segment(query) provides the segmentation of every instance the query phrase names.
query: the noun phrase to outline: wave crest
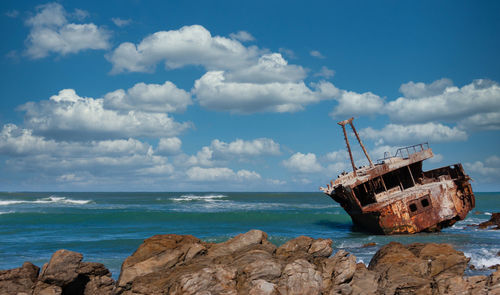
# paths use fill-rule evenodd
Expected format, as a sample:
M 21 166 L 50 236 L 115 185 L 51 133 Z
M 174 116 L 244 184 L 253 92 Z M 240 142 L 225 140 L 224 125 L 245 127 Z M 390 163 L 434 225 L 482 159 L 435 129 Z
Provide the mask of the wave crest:
M 53 195 L 46 198 L 42 198 L 34 200 L 35 201 L 25 200 L 0 200 L 0 206 L 5 206 L 23 204 L 55 204 L 76 205 L 80 205 L 89 204 L 93 202 L 93 200 L 80 200 L 70 199 L 68 198 Z

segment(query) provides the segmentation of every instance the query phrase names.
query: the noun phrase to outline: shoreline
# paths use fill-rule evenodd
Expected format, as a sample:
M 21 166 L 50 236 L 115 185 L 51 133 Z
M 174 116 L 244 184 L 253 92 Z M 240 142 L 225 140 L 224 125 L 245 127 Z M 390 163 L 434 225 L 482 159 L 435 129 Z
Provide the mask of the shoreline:
M 266 233 L 259 230 L 252 230 L 220 243 L 208 243 L 190 235 L 156 235 L 145 240 L 134 253 L 123 262 L 118 280 L 114 282 L 108 269 L 102 263 L 82 262 L 83 254 L 65 250 L 56 251 L 49 262 L 40 269 L 27 261 L 21 268 L 0 271 L 0 294 L 121 294 L 125 295 L 140 294 L 202 294 L 255 294 L 387 294 L 402 293 L 443 294 L 461 290 L 473 294 L 492 294 L 500 291 L 500 269 L 490 275 L 465 276 L 470 259 L 448 244 L 428 243 L 414 243 L 405 245 L 393 241 L 383 246 L 375 253 L 367 267 L 364 263 L 356 263 L 356 256 L 342 249 L 333 254 L 332 240 L 302 236 L 293 239 L 278 247 L 268 241 Z

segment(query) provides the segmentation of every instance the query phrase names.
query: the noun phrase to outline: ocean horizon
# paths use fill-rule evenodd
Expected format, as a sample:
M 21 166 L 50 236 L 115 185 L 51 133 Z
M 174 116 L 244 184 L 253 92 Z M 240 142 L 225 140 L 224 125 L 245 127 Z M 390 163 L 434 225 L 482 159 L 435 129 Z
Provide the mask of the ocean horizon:
M 357 261 L 368 264 L 371 258 L 380 247 L 392 241 L 406 244 L 416 242 L 450 243 L 455 249 L 463 251 L 477 270 L 468 270 L 468 274 L 484 274 L 489 272 L 488 267 L 500 263 L 499 250 L 500 231 L 469 226 L 488 220 L 500 207 L 500 192 L 476 192 L 476 208 L 469 213 L 466 219 L 437 233 L 426 233 L 386 236 L 357 231 L 352 225 L 350 217 L 338 204 L 321 192 L 0 192 L 0 269 L 9 269 L 21 266 L 26 260 L 42 267 L 56 250 L 66 249 L 82 253 L 85 261 L 100 262 L 110 269 L 114 278 L 118 277 L 123 260 L 134 252 L 143 240 L 158 234 L 190 234 L 208 242 L 222 242 L 236 235 L 252 229 L 264 230 L 269 236 L 268 240 L 278 246 L 293 238 L 303 235 L 319 238 L 332 238 L 334 253 L 342 248 L 357 256 Z M 377 245 L 365 247 L 369 242 Z

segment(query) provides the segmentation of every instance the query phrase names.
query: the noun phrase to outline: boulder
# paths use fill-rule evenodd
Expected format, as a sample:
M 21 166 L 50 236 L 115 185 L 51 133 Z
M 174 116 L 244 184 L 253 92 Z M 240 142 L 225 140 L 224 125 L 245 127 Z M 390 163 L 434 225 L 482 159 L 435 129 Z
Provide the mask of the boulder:
M 207 256 L 212 258 L 220 256 L 230 255 L 234 253 L 256 245 L 262 244 L 267 242 L 267 235 L 265 232 L 258 230 L 250 230 L 249 232 L 241 234 L 225 242 L 213 245 L 208 251 Z
M 9 270 L 0 270 L 0 294 L 11 295 L 26 294 L 31 294 L 33 286 L 34 286 L 37 280 L 39 269 L 38 267 L 29 262 L 25 262 L 22 267 Z
M 487 228 L 491 226 L 496 226 L 492 229 L 499 230 L 500 228 L 500 213 L 493 213 L 490 219 L 490 220 L 487 221 L 479 224 L 479 228 L 483 229 Z
M 356 257 L 350 254 L 344 250 L 339 250 L 334 256 L 327 259 L 323 260 L 322 265 L 322 275 L 323 285 L 324 291 L 329 290 L 334 286 L 338 286 L 351 280 L 355 272 L 356 268 Z
M 202 245 L 200 240 L 190 235 L 180 235 L 170 234 L 168 235 L 156 235 L 145 240 L 134 253 L 123 262 L 119 278 L 117 282 L 117 287 L 125 289 L 129 288 L 130 283 L 136 278 L 157 271 L 171 268 L 180 263 L 192 259 L 207 249 Z
M 280 278 L 278 288 L 280 294 L 296 295 L 309 294 L 321 294 L 322 288 L 322 277 L 320 272 L 316 269 L 315 265 L 310 263 L 304 259 L 298 259 L 286 265 Z
M 83 258 L 83 255 L 79 253 L 67 250 L 62 249 L 55 252 L 52 256 L 48 264 L 43 267 L 38 279 L 40 281 L 50 285 L 55 285 L 61 287 L 68 284 L 72 282 L 76 279 L 78 275 L 77 271 Z

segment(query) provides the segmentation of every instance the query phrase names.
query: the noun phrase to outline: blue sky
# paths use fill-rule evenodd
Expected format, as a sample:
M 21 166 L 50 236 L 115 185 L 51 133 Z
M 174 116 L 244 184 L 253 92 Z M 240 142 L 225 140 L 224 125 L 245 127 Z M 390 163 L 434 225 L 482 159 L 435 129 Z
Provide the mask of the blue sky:
M 78 1 L 3 1 L 0 5 L 0 25 L 5 38 L 0 44 L 0 162 L 0 191 L 38 190 L 62 191 L 314 191 L 350 166 L 338 121 L 354 116 L 356 125 L 373 160 L 382 157 L 385 151 L 393 152 L 399 147 L 428 141 L 436 156 L 424 164 L 427 169 L 461 162 L 474 180 L 475 191 L 500 191 L 500 4 L 496 1 L 288 1 L 182 1 Z M 357 146 L 354 152 L 358 166 L 366 162 Z

